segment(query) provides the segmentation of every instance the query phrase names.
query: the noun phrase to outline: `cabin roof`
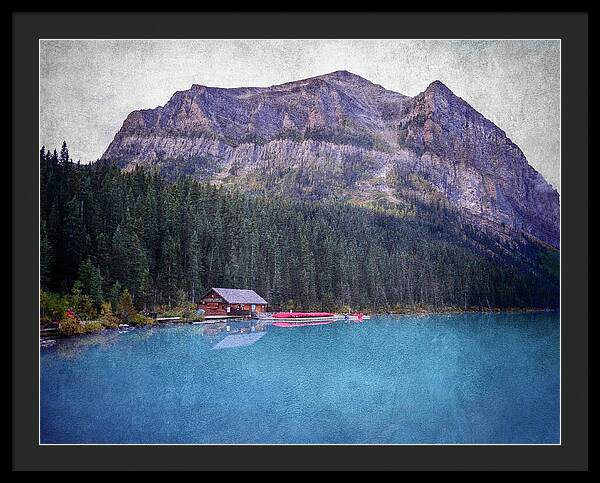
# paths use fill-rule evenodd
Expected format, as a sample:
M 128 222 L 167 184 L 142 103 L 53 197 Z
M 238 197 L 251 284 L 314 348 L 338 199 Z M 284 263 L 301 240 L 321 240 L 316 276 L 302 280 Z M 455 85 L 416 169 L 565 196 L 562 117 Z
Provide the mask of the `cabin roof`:
M 240 289 L 218 288 L 213 288 L 210 290 L 214 291 L 222 297 L 226 302 L 234 304 L 238 303 L 239 304 L 243 303 L 246 304 L 268 304 L 268 302 L 260 296 L 253 290 Z

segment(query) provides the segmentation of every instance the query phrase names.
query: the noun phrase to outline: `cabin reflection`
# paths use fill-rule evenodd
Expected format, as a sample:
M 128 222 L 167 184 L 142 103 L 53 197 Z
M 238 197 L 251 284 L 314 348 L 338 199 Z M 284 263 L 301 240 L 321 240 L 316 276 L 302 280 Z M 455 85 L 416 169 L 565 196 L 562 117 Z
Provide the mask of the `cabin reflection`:
M 221 322 L 205 324 L 202 325 L 202 334 L 208 336 L 215 336 L 223 334 L 227 334 L 231 335 L 236 334 L 247 334 L 257 332 L 262 332 L 266 331 L 267 324 L 261 321 L 252 320 L 234 321 L 228 321 L 230 320 Z
M 156 334 L 166 330 L 173 332 L 188 332 L 193 326 L 193 334 L 216 338 L 210 343 L 215 344 L 219 339 L 223 341 L 231 336 L 242 336 L 235 339 L 231 339 L 223 343 L 221 348 L 232 347 L 239 347 L 252 344 L 259 340 L 255 335 L 264 334 L 269 323 L 254 319 L 226 319 L 219 322 L 204 323 L 197 325 L 164 323 L 159 326 L 138 328 L 132 327 L 125 329 L 107 329 L 99 333 L 82 335 L 75 337 L 67 337 L 41 338 L 40 343 L 41 350 L 54 352 L 61 359 L 73 359 L 77 357 L 81 357 L 84 352 L 90 348 L 95 347 L 107 348 L 122 341 L 124 336 L 127 335 L 127 340 L 134 340 L 138 341 L 152 338 Z
M 226 349 L 245 347 L 255 344 L 258 341 L 266 334 L 266 326 L 269 325 L 262 322 L 254 320 L 247 321 L 230 321 L 213 324 L 206 324 L 203 328 L 203 335 L 214 337 L 222 336 L 218 342 L 210 348 L 213 350 Z

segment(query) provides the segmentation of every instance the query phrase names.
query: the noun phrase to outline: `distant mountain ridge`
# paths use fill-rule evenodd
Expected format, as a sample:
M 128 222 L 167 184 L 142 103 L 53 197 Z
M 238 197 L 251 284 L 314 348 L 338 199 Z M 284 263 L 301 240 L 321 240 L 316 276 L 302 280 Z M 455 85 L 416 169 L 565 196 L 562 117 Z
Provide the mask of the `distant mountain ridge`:
M 334 197 L 357 203 L 383 203 L 405 207 L 408 194 L 427 199 L 440 199 L 459 210 L 478 226 L 510 236 L 522 232 L 554 247 L 559 248 L 559 195 L 527 161 L 521 150 L 495 125 L 439 81 L 432 82 L 424 92 L 412 97 L 393 92 L 347 71 L 337 71 L 329 74 L 269 87 L 218 88 L 194 85 L 188 90 L 176 92 L 164 106 L 152 109 L 132 111 L 101 158 L 116 161 L 127 170 L 137 165 L 158 167 L 166 176 L 186 174 L 218 184 L 230 184 L 244 189 L 276 192 L 311 199 Z

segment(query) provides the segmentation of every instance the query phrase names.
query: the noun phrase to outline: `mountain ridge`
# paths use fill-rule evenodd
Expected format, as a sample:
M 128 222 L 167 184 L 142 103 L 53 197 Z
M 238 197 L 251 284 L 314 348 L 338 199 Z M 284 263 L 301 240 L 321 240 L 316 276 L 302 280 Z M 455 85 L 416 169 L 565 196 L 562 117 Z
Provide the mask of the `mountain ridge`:
M 530 235 L 556 248 L 560 247 L 559 220 L 559 195 L 527 161 L 520 148 L 507 137 L 506 133 L 438 80 L 431 82 L 424 91 L 412 97 L 388 90 L 348 71 L 336 71 L 331 73 L 268 87 L 218 88 L 194 84 L 190 89 L 176 92 L 164 106 L 131 112 L 101 158 L 116 161 L 127 170 L 137 165 L 157 167 L 167 175 L 188 174 L 211 183 L 247 186 L 268 191 L 274 189 L 313 199 L 337 196 L 371 200 L 382 197 L 393 204 L 408 177 L 418 177 L 417 185 L 425 184 L 481 226 Z

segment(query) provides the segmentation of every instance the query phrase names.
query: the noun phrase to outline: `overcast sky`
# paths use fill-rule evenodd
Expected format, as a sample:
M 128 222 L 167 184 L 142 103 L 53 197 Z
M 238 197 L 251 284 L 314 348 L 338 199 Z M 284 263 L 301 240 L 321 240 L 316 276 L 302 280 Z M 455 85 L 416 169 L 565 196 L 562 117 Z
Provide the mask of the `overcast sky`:
M 388 89 L 412 96 L 421 92 L 434 80 L 441 80 L 455 93 L 500 127 L 524 152 L 530 163 L 560 192 L 560 42 L 556 40 L 463 40 L 212 40 L 40 40 L 40 144 L 59 149 L 63 139 L 67 141 L 72 157 L 86 163 L 100 157 L 131 111 L 164 105 L 175 91 L 189 89 L 192 84 L 224 87 L 268 86 L 340 70 L 348 70 Z

